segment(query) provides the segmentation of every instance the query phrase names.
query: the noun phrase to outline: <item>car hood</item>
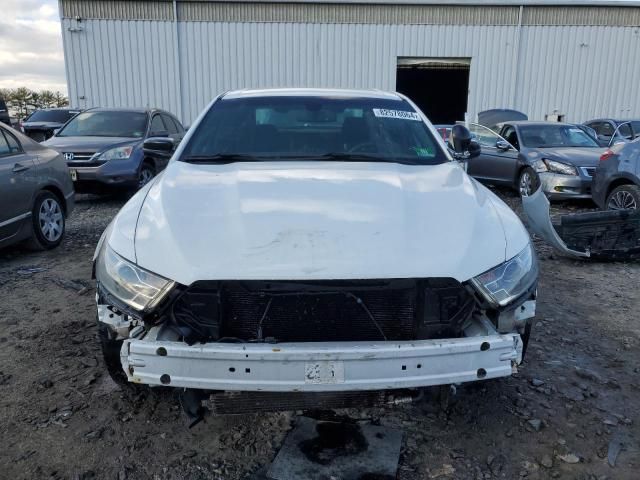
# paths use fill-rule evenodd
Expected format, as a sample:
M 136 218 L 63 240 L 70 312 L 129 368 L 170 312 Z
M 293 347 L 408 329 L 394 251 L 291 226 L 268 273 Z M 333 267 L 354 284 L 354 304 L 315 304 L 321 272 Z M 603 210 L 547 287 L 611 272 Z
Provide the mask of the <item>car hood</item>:
M 23 128 L 57 128 L 61 127 L 64 123 L 56 122 L 23 122 Z
M 138 138 L 120 137 L 90 137 L 78 136 L 63 137 L 53 136 L 41 144 L 60 152 L 64 151 L 83 152 L 81 151 L 94 152 L 101 151 L 107 148 L 138 143 L 142 140 Z
M 606 149 L 601 147 L 557 147 L 555 148 L 542 148 L 532 149 L 538 156 L 571 164 L 578 167 L 591 167 L 599 165 L 600 157 Z
M 156 181 L 133 198 L 116 218 L 108 243 L 115 251 L 144 268 L 185 285 L 201 280 L 226 280 L 253 279 L 272 280 L 449 277 L 464 281 L 497 265 L 521 251 L 529 241 L 528 234 L 515 214 L 491 192 L 470 178 L 456 162 L 433 166 L 411 166 L 388 163 L 288 162 L 240 163 L 225 165 L 195 165 L 174 161 Z

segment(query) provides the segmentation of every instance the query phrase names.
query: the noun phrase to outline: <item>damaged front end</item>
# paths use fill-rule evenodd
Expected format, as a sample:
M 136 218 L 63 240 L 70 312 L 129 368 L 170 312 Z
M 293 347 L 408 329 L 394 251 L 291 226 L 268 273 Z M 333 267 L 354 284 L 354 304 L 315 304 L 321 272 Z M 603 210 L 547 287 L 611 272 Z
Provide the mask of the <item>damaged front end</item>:
M 517 256 L 464 284 L 452 278 L 428 278 L 306 281 L 198 281 L 189 286 L 180 285 L 145 270 L 123 258 L 105 245 L 96 257 L 98 322 L 118 351 L 119 379 L 123 372 L 128 383 L 178 387 L 198 398 L 213 392 L 273 392 L 264 398 L 279 399 L 273 409 L 309 404 L 309 395 L 328 405 L 365 398 L 348 392 L 402 391 L 422 387 L 453 384 L 511 375 L 522 360 L 535 310 L 537 263 L 530 245 Z
M 523 209 L 529 221 L 529 226 L 533 232 L 559 251 L 567 255 L 579 258 L 589 258 L 607 260 L 625 260 L 640 258 L 640 210 L 615 210 L 583 213 L 560 216 L 560 224 L 553 224 L 549 212 L 550 203 L 543 191 L 540 187 L 532 196 L 522 197 Z

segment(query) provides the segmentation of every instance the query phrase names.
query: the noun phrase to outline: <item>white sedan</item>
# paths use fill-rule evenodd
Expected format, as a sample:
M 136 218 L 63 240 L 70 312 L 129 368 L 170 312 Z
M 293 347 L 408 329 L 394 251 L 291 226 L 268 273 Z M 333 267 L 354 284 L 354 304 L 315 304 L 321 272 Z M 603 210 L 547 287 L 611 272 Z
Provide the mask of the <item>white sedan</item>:
M 528 233 L 512 210 L 491 192 L 466 174 L 463 163 L 479 153 L 466 128 L 457 125 L 452 134 L 457 159 L 453 158 L 424 114 L 403 95 L 376 91 L 279 89 L 234 91 L 218 96 L 202 113 L 174 154 L 166 170 L 141 190 L 122 209 L 104 233 L 95 254 L 98 322 L 107 366 L 114 380 L 203 391 L 330 392 L 400 389 L 450 384 L 511 375 L 522 358 L 534 314 L 538 266 Z M 148 139 L 145 148 L 160 150 L 174 147 L 168 139 Z

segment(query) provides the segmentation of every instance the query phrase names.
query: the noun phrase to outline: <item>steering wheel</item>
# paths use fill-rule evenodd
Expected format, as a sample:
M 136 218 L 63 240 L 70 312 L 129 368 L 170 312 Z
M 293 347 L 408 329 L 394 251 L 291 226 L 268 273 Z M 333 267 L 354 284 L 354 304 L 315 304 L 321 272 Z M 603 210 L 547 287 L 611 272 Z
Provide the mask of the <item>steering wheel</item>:
M 372 142 L 368 141 L 367 142 L 363 142 L 355 145 L 349 149 L 348 148 L 347 153 L 355 153 L 359 152 L 364 153 L 372 153 L 370 152 L 366 152 L 365 148 L 368 147 L 372 148 L 374 152 L 375 150 L 375 146 Z

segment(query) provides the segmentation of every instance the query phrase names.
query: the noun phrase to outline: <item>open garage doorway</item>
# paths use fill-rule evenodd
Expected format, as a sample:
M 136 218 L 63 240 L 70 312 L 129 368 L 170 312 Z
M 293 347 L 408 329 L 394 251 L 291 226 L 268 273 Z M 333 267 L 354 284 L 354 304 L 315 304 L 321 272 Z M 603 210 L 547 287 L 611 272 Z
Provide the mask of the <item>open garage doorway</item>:
M 470 66 L 471 58 L 429 58 L 399 57 L 397 65 L 396 90 L 408 96 L 427 116 L 435 124 L 451 124 L 463 119 L 467 108 Z

